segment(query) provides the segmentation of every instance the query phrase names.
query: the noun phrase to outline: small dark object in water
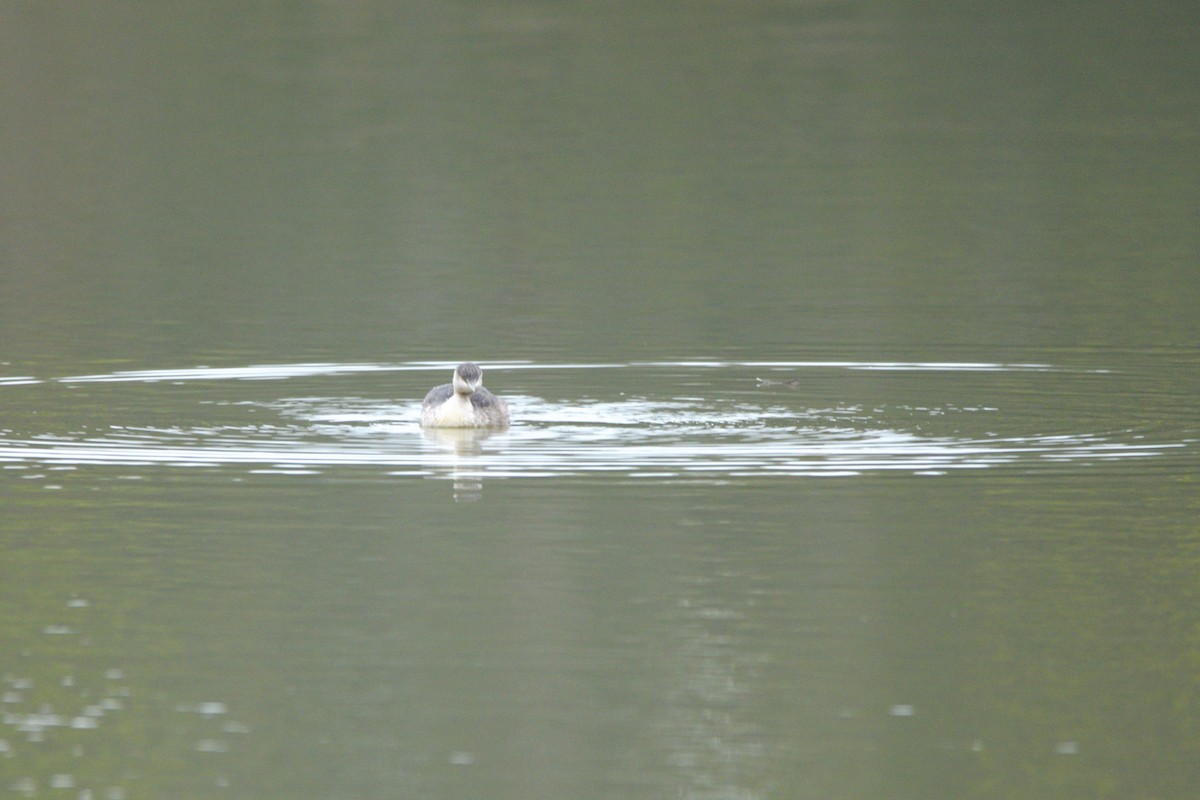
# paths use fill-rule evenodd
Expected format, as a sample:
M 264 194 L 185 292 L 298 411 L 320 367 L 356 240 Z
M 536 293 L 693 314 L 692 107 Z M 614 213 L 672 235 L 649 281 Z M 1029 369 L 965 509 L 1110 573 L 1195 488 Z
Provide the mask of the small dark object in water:
M 755 377 L 758 387 L 768 387 L 777 386 L 790 389 L 794 389 L 798 387 L 799 383 L 799 379 L 783 380 L 764 379 Z

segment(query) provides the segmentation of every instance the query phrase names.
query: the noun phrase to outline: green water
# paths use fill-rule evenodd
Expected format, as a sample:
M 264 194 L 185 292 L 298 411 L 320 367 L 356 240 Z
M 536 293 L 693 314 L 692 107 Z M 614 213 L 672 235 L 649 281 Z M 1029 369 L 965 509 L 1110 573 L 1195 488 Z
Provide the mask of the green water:
M 1195 14 L 1169 2 L 1068 7 L 786 3 L 457 3 L 0 6 L 0 525 L 0 797 L 603 798 L 1190 798 L 1200 778 L 1200 485 L 1200 217 L 1199 49 Z M 514 427 L 490 436 L 437 435 L 416 427 L 418 400 L 465 358 L 483 363 L 488 387 L 511 401 Z

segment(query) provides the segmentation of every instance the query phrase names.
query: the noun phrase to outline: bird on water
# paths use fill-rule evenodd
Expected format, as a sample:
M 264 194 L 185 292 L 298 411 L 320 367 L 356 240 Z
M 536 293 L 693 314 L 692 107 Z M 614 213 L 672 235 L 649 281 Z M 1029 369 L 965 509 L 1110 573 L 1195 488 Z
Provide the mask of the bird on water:
M 420 425 L 427 428 L 500 428 L 509 426 L 509 416 L 507 403 L 482 386 L 482 370 L 476 363 L 466 362 L 456 366 L 451 383 L 439 385 L 428 392 L 422 403 Z

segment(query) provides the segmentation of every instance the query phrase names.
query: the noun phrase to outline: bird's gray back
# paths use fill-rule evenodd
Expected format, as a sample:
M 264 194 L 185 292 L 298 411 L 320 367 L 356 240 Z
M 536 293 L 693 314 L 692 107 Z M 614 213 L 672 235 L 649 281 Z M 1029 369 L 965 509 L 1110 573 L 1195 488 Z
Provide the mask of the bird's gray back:
M 481 387 L 471 394 L 470 401 L 475 408 L 485 408 L 495 406 L 505 406 L 508 405 L 485 388 Z
M 446 383 L 435 387 L 428 392 L 423 401 L 422 406 L 427 407 L 434 405 L 439 405 L 449 399 L 454 393 L 452 384 Z

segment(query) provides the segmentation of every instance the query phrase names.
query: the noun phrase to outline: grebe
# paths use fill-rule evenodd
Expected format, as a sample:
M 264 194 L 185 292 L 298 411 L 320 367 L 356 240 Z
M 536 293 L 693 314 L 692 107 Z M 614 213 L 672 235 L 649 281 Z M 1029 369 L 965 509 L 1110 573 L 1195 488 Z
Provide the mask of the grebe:
M 482 386 L 482 369 L 477 365 L 467 361 L 456 368 L 451 383 L 440 385 L 430 390 L 423 400 L 419 424 L 424 427 L 459 428 L 494 428 L 507 427 L 509 423 L 508 404 Z

